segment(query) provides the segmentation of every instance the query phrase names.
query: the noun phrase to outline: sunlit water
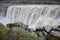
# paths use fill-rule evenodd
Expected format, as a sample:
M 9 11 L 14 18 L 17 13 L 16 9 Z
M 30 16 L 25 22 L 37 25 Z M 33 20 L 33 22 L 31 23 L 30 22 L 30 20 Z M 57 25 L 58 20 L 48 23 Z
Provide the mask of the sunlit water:
M 29 25 L 29 28 L 36 29 L 38 27 L 43 28 L 41 27 L 47 26 L 49 29 L 50 25 L 51 27 L 55 27 L 59 25 L 60 25 L 60 5 L 17 5 L 15 6 L 9 6 L 7 10 L 6 18 L 10 19 L 9 20 L 9 23 L 21 22 L 27 25 Z

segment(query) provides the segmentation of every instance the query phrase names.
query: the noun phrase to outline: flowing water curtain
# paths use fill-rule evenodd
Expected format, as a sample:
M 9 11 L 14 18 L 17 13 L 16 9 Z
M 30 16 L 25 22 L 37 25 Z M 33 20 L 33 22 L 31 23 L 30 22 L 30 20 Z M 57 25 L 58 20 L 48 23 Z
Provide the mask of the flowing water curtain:
M 9 22 L 21 22 L 27 24 L 29 23 L 29 20 L 31 16 L 32 12 L 34 9 L 34 7 L 30 7 L 28 6 L 24 7 L 20 6 L 16 7 L 17 6 L 10 6 L 8 9 L 7 13 L 7 17 L 10 17 L 8 18 L 12 20 Z M 9 15 L 11 16 L 8 16 Z
M 55 19 L 60 19 L 59 18 L 59 13 L 60 15 L 59 10 L 59 8 L 57 7 L 51 7 L 50 14 L 49 13 L 48 17 L 53 18 L 51 19 L 52 21 L 50 21 L 49 25 L 52 25 L 53 26 L 54 21 L 55 21 L 59 21 Z M 54 19 L 55 20 L 53 20 L 52 19 Z M 57 18 L 57 16 L 58 16 L 58 17 Z M 56 23 L 57 23 L 58 22 L 56 22 Z M 55 23 L 55 25 L 56 25 L 56 24 Z
M 14 13 L 14 18 L 13 16 L 14 22 L 19 22 L 19 18 L 20 12 L 19 14 L 20 9 L 21 8 L 17 7 L 13 10 L 15 10 Z
M 44 14 L 49 11 L 45 9 L 47 9 L 47 7 L 41 7 L 41 6 L 38 7 L 34 10 L 34 13 L 32 14 L 32 16 L 31 16 L 32 19 L 30 21 L 31 21 L 30 24 L 29 28 L 32 28 L 32 25 L 33 27 L 38 27 L 38 22 L 42 24 L 42 22 L 39 22 L 39 20 L 38 19 L 40 18 L 41 19 L 41 17 L 46 16 Z M 35 21 L 38 21 L 38 22 Z M 40 25 L 40 24 L 39 24 Z
M 30 25 L 36 25 L 37 28 L 38 24 L 39 24 L 40 26 L 43 22 L 44 24 L 43 18 L 46 18 L 43 16 L 47 16 L 45 15 L 47 14 L 49 9 L 46 7 L 41 7 L 43 8 L 40 7 L 36 9 L 38 10 L 36 11 L 35 12 L 35 16 L 33 13 L 33 18 L 34 16 L 37 17 L 36 22 L 36 23 Z M 48 10 L 47 11 L 47 9 L 48 9 Z M 34 19 L 33 20 L 34 22 Z M 46 21 L 46 20 L 45 19 L 45 21 Z M 40 24 L 40 23 L 41 23 L 41 24 Z
M 56 26 L 60 25 L 60 20 L 59 22 L 60 18 L 60 7 L 57 7 L 55 14 L 54 20 L 55 19 L 52 24 L 52 25 Z
M 19 18 L 20 22 L 21 22 L 25 24 L 27 24 L 28 20 L 26 19 L 30 16 L 28 16 L 31 10 L 31 8 L 25 7 L 20 7 L 21 9 L 20 14 L 22 14 L 18 16 L 20 16 L 20 20 Z
M 39 18 L 40 14 L 41 13 L 43 8 L 39 6 L 40 7 L 37 7 L 34 9 L 32 14 L 31 17 L 29 24 L 30 25 L 35 23 L 38 18 Z
M 25 13 L 26 11 L 25 16 L 26 14 L 25 18 L 24 22 L 26 23 L 23 24 L 28 24 L 30 19 L 31 19 L 31 14 L 32 14 L 35 7 L 27 7 Z
M 44 5 L 38 5 L 38 6 L 37 5 L 34 5 L 32 6 L 32 5 L 29 5 L 30 6 L 26 5 L 24 6 L 24 5 L 23 6 L 20 5 L 20 6 L 10 6 L 10 7 L 9 6 L 7 11 L 7 16 L 10 19 L 10 22 L 22 22 L 22 23 L 27 24 L 29 25 L 29 27 L 32 27 L 32 28 L 35 27 L 36 28 L 36 27 L 42 27 L 46 25 L 52 25 L 53 27 L 54 23 L 56 23 L 56 26 L 58 24 L 58 21 L 60 19 L 60 6 L 54 5 L 52 7 L 51 5 L 45 5 L 45 6 Z M 57 20 L 57 21 L 56 21 Z M 60 21 L 59 21 L 60 22 Z M 32 26 L 33 26 L 33 27 Z
M 58 9 L 56 8 L 51 8 L 51 11 L 49 16 L 52 18 L 55 18 L 56 17 L 58 13 L 57 12 Z
M 9 23 L 12 22 L 12 15 L 14 8 L 11 6 L 9 6 L 7 10 L 7 12 L 6 16 L 9 20 Z
M 31 9 L 27 7 L 22 7 L 21 11 L 23 18 L 23 22 L 21 23 L 27 24 L 28 20 L 27 20 L 29 16 L 27 15 L 29 15 L 29 11 L 31 11 Z
M 40 27 L 40 26 L 45 26 L 45 25 L 52 25 L 54 22 L 53 21 L 54 21 L 57 15 L 57 14 L 60 14 L 58 13 L 59 10 L 57 10 L 58 7 L 56 8 L 57 7 L 53 8 L 53 7 L 51 7 L 50 8 L 49 7 L 45 9 L 44 9 L 45 11 L 43 11 L 42 15 L 39 17 L 39 19 L 37 19 L 36 23 L 33 26 L 35 25 L 37 27 L 37 26 Z M 54 14 L 53 16 L 52 14 Z M 50 13 L 53 12 L 53 13 Z M 44 15 L 42 16 L 42 15 Z M 46 10 L 47 9 L 47 10 Z M 52 15 L 52 16 L 51 15 Z

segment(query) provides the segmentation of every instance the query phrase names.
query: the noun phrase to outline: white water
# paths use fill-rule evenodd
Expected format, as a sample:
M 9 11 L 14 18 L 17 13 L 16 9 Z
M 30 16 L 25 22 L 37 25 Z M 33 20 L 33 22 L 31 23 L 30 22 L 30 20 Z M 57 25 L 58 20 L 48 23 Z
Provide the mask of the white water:
M 59 25 L 60 25 L 60 5 L 17 5 L 15 6 L 9 6 L 7 10 L 7 15 L 5 16 L 9 19 L 9 23 L 21 22 L 27 25 L 29 25 L 29 28 L 36 29 L 38 27 L 43 28 L 41 27 L 48 26 L 46 27 L 50 28 L 50 26 L 55 27 Z

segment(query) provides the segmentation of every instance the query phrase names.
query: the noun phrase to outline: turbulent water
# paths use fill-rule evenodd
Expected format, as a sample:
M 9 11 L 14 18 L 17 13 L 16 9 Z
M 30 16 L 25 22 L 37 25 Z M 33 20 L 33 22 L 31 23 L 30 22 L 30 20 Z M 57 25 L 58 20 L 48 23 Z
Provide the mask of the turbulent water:
M 7 15 L 5 16 L 9 19 L 9 23 L 21 22 L 27 25 L 29 25 L 29 28 L 36 29 L 37 27 L 41 27 L 41 28 L 45 26 L 51 27 L 49 26 L 55 27 L 59 25 L 60 25 L 60 5 L 17 5 L 15 6 L 9 6 L 7 10 Z

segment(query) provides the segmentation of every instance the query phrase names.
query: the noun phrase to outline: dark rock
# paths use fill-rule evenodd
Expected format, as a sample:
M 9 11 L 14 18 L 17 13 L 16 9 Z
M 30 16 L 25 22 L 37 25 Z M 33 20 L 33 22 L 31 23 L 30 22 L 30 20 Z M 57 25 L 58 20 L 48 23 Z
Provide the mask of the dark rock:
M 57 27 L 60 28 L 60 26 Z
M 16 22 L 18 23 L 14 23 L 18 25 L 18 27 L 22 27 L 24 24 L 20 22 Z
M 18 27 L 18 25 L 14 23 L 11 23 L 7 24 L 7 27 L 11 28 L 14 27 Z
M 36 32 L 41 31 L 43 31 L 43 29 L 36 29 Z

